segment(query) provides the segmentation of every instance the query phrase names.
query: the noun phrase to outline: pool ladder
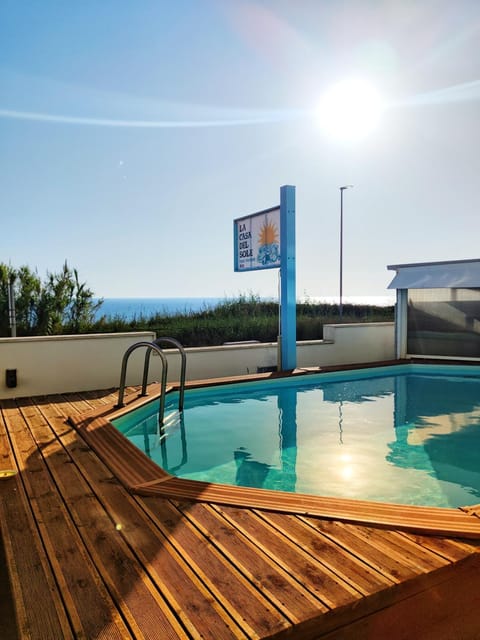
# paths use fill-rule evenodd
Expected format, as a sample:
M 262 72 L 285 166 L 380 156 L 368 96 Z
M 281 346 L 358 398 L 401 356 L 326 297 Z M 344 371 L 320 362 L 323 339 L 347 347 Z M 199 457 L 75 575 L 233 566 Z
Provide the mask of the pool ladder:
M 148 396 L 147 389 L 149 368 L 151 355 L 154 350 L 162 360 L 162 370 L 159 413 L 158 421 L 160 426 L 163 426 L 164 420 L 166 391 L 168 367 L 167 358 L 159 344 L 166 343 L 171 344 L 179 350 L 181 358 L 181 367 L 178 412 L 183 413 L 184 401 L 184 392 L 186 372 L 186 355 L 184 347 L 176 339 L 168 337 L 161 337 L 152 342 L 142 341 L 131 345 L 124 354 L 122 362 L 118 400 L 116 407 L 120 408 L 125 406 L 124 401 L 124 397 L 128 359 L 133 351 L 144 346 L 147 350 L 145 355 L 143 375 L 141 396 Z

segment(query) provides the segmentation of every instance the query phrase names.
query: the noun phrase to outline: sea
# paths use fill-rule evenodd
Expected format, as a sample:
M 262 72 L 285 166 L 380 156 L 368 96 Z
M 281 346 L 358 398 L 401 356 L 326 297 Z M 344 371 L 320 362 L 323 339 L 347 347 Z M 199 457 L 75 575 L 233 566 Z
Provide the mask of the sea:
M 106 316 L 108 318 L 119 317 L 125 320 L 132 320 L 141 316 L 148 317 L 158 314 L 167 315 L 187 314 L 213 308 L 230 299 L 226 297 L 167 297 L 165 298 L 104 298 L 101 307 L 96 313 L 96 319 Z M 395 304 L 395 299 L 391 296 L 344 296 L 343 304 L 364 304 L 382 306 L 389 306 Z M 338 297 L 330 296 L 323 297 L 310 297 L 298 300 L 299 302 L 322 303 L 338 303 Z M 264 298 L 272 302 L 273 298 Z

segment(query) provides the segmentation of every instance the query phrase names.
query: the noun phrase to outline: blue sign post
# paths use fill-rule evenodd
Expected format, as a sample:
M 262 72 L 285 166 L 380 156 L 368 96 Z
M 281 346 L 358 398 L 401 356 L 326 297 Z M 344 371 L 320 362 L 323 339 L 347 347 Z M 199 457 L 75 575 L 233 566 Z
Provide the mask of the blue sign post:
M 296 268 L 295 245 L 295 186 L 282 186 L 280 190 L 280 215 L 281 237 L 280 249 L 281 257 L 280 273 L 281 281 L 280 309 L 281 347 L 281 367 L 282 371 L 296 369 Z
M 234 220 L 234 271 L 244 271 L 275 268 L 279 268 L 281 281 L 280 294 L 280 303 L 279 368 L 284 371 L 294 369 L 296 365 L 296 287 L 295 264 L 295 186 L 282 186 L 280 190 L 280 206 L 274 207 Z

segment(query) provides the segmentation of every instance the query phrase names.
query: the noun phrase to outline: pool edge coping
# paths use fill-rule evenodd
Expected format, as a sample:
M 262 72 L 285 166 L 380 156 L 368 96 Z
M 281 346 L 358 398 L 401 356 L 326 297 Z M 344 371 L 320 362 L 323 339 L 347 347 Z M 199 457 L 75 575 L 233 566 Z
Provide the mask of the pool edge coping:
M 158 399 L 161 388 L 156 382 L 148 386 L 149 395 L 141 397 L 134 392 L 127 395 L 124 407 L 120 408 L 113 403 L 78 415 L 69 416 L 68 421 L 87 442 L 117 478 L 131 493 L 198 502 L 206 502 L 255 509 L 261 509 L 297 515 L 320 517 L 368 526 L 397 529 L 428 535 L 445 535 L 464 538 L 480 539 L 480 504 L 454 508 L 430 507 L 328 497 L 210 483 L 178 478 L 163 470 L 114 427 L 110 420 L 129 412 L 133 409 Z M 356 369 L 408 364 L 418 364 L 417 360 L 397 360 L 332 367 L 298 369 L 293 372 L 258 374 L 193 381 L 186 384 L 187 388 L 280 378 L 293 375 L 297 376 Z M 167 391 L 175 390 L 179 385 L 171 384 Z

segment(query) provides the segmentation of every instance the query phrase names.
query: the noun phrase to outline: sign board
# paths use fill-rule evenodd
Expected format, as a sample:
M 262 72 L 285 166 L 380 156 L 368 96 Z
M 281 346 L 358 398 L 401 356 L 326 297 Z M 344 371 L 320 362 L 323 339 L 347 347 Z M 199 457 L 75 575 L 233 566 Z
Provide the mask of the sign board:
M 264 269 L 277 268 L 281 267 L 281 257 L 280 244 L 281 240 L 280 217 L 280 207 L 276 207 L 234 220 L 234 271 L 246 271 Z
M 280 272 L 280 330 L 278 338 L 279 369 L 284 371 L 296 369 L 296 316 L 295 249 L 295 186 L 285 185 L 280 188 L 280 206 L 275 207 L 234 220 L 233 230 L 234 234 L 234 271 L 245 271 L 278 268 Z

